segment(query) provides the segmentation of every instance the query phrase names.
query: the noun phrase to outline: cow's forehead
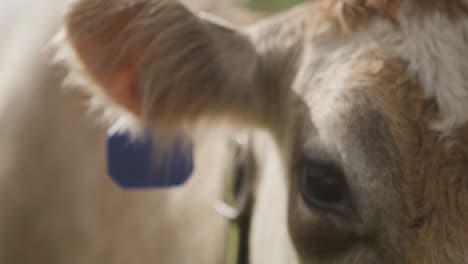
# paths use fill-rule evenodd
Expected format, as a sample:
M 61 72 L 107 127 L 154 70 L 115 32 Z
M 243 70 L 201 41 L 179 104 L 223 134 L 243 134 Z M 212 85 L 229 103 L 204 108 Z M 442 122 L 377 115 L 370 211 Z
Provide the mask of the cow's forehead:
M 309 118 L 311 125 L 302 129 L 303 145 L 310 144 L 319 144 L 324 146 L 337 160 L 344 169 L 349 172 L 350 177 L 356 177 L 348 181 L 358 185 L 376 181 L 371 177 L 380 177 L 377 182 L 390 186 L 395 179 L 395 170 L 399 167 L 396 155 L 398 142 L 393 136 L 395 130 L 399 129 L 407 123 L 406 119 L 411 117 L 400 115 L 400 110 L 407 99 L 403 94 L 410 94 L 408 88 L 422 97 L 422 89 L 413 82 L 407 70 L 407 64 L 397 56 L 388 51 L 386 47 L 376 42 L 365 42 L 358 38 L 350 38 L 326 47 L 327 43 L 319 44 L 311 43 L 304 49 L 304 58 L 297 77 L 293 86 L 295 93 L 299 94 L 308 108 L 308 114 L 304 116 L 302 123 L 307 123 Z M 377 191 L 372 196 L 381 195 L 396 196 L 390 188 L 385 188 L 382 184 L 381 191 Z M 371 208 L 371 205 L 364 205 L 360 208 Z M 420 104 L 423 100 L 412 102 Z
M 378 107 L 387 98 L 382 98 L 378 91 L 398 82 L 394 79 L 389 78 L 401 78 L 405 76 L 395 76 L 403 72 L 394 66 L 395 62 L 404 68 L 403 62 L 399 61 L 376 43 L 365 43 L 358 41 L 343 41 L 342 45 L 338 46 L 336 44 L 329 48 L 325 47 L 326 44 L 315 45 L 313 42 L 304 49 L 304 58 L 293 86 L 294 93 L 299 95 L 308 107 L 309 117 L 321 140 L 324 144 L 331 145 L 341 142 L 345 127 L 348 126 L 355 109 L 368 110 L 374 112 L 384 111 L 385 107 Z M 386 113 L 382 113 L 382 118 Z
M 302 51 L 300 72 L 293 87 L 297 90 L 312 90 L 311 87 L 327 87 L 327 85 L 317 85 L 318 82 L 328 81 L 331 86 L 343 87 L 339 82 L 348 82 L 349 69 L 354 70 L 352 56 L 364 53 L 374 45 L 392 52 L 397 57 L 408 63 L 407 68 L 411 75 L 421 83 L 420 87 L 428 97 L 436 99 L 441 115 L 435 127 L 443 133 L 463 124 L 467 118 L 467 101 L 459 98 L 456 94 L 465 94 L 466 60 L 461 61 L 455 60 L 465 56 L 464 46 L 466 42 L 466 18 L 453 20 L 450 16 L 426 13 L 399 17 L 399 27 L 385 18 L 370 15 L 356 16 L 347 13 L 345 8 L 324 12 L 324 4 L 329 2 L 347 5 L 348 1 L 330 1 L 322 0 L 309 3 L 249 28 L 248 33 L 252 38 L 258 51 L 262 54 L 272 55 L 268 50 L 278 51 L 291 50 L 298 44 L 304 47 Z M 336 93 L 339 88 L 323 91 L 330 87 L 322 89 L 321 93 Z M 378 60 L 371 70 L 379 70 L 380 66 Z M 333 78 L 322 78 L 327 74 Z M 280 75 L 285 75 L 282 70 Z

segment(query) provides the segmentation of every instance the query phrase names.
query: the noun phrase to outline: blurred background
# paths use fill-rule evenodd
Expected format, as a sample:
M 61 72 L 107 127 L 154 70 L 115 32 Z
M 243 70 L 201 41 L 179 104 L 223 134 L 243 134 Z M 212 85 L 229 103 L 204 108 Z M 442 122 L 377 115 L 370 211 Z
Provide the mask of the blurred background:
M 268 12 L 273 12 L 282 10 L 293 6 L 300 3 L 304 2 L 304 0 L 245 0 L 245 4 L 249 7 L 253 9 L 256 9 Z

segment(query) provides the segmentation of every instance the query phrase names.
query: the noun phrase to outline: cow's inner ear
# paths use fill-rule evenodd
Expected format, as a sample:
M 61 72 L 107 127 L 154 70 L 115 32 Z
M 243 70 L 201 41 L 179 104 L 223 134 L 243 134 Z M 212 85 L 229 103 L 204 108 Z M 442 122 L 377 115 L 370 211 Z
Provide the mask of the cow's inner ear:
M 110 9 L 109 12 L 100 12 L 91 9 L 85 10 L 83 8 L 89 8 L 90 4 L 83 1 L 75 3 L 67 17 L 67 36 L 76 52 L 80 61 L 91 78 L 103 89 L 106 94 L 119 104 L 131 112 L 139 114 L 141 111 L 141 103 L 139 97 L 137 96 L 136 71 L 137 64 L 143 51 L 143 47 L 129 46 L 123 46 L 128 44 L 124 43 L 124 31 L 138 15 L 144 7 L 141 3 L 130 8 L 121 10 Z
M 202 19 L 194 15 L 183 6 L 175 1 L 144 1 L 84 0 L 72 5 L 66 17 L 66 33 L 69 40 L 86 72 L 112 100 L 142 118 L 167 126 L 176 126 L 182 122 L 195 120 L 206 115 L 232 114 L 247 117 L 258 114 L 254 100 L 257 96 L 254 87 L 257 55 L 248 38 L 242 34 L 231 28 L 215 24 L 213 19 Z

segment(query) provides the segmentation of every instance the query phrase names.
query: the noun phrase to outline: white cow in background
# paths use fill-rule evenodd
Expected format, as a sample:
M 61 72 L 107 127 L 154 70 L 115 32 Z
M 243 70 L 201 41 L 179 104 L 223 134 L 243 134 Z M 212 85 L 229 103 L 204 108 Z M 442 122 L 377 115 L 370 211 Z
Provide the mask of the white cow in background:
M 29 264 L 83 264 L 100 263 L 125 264 L 129 263 L 220 264 L 224 258 L 227 232 L 227 222 L 213 210 L 213 205 L 224 195 L 222 173 L 223 146 L 209 150 L 198 150 L 206 154 L 196 156 L 207 160 L 214 166 L 206 171 L 197 170 L 195 174 L 203 174 L 203 177 L 192 177 L 186 186 L 170 190 L 124 191 L 111 182 L 105 171 L 105 151 L 106 129 L 97 126 L 95 116 L 84 114 L 86 109 L 81 92 L 58 88 L 62 82 L 63 71 L 49 64 L 51 53 L 45 47 L 58 28 L 64 0 L 1 0 L 0 6 L 0 122 L 0 263 Z M 197 6 L 212 9 L 220 6 L 211 4 Z

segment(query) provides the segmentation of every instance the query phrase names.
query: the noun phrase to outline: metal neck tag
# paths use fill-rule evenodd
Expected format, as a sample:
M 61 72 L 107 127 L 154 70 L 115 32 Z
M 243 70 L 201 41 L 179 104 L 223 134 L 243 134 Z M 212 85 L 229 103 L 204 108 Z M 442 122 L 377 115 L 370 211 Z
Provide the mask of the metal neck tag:
M 157 144 L 149 134 L 141 139 L 132 141 L 128 134 L 109 134 L 107 141 L 107 166 L 108 174 L 113 180 L 116 183 L 123 188 L 167 188 L 177 186 L 184 184 L 191 175 L 194 167 L 193 160 L 193 150 L 192 146 L 187 147 L 177 143 L 172 146 L 168 154 L 157 149 Z

